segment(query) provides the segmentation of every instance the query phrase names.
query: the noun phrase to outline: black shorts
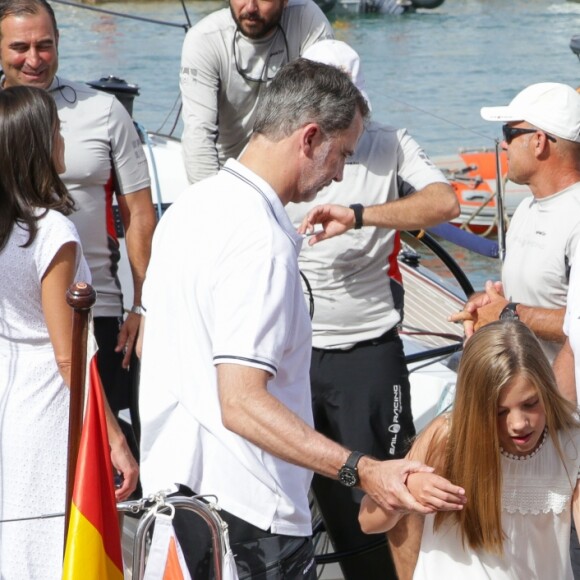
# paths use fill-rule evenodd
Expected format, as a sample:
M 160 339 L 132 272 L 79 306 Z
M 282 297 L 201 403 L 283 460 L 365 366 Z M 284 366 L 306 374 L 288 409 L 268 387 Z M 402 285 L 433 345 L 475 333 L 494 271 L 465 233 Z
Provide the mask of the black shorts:
M 97 364 L 99 372 L 108 403 L 116 416 L 120 410 L 130 407 L 130 394 L 131 376 L 129 370 L 122 368 L 122 362 L 124 356 L 122 352 L 115 352 L 122 318 L 118 317 L 94 317 L 94 324 L 95 338 L 98 345 Z
M 332 439 L 353 450 L 357 450 L 379 459 L 392 459 L 404 457 L 415 434 L 411 406 L 409 375 L 404 357 L 403 344 L 394 328 L 377 339 L 359 343 L 349 350 L 337 350 L 313 349 L 311 368 L 311 377 L 314 419 L 316 429 Z

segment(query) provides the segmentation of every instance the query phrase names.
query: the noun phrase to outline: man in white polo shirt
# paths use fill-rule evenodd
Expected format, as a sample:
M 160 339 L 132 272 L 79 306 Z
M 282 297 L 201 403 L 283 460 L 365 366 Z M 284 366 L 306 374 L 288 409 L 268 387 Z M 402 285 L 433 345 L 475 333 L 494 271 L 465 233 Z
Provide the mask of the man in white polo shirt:
M 309 380 L 311 328 L 303 296 L 297 260 L 302 241 L 283 209 L 287 203 L 311 200 L 329 182 L 341 179 L 345 160 L 354 150 L 368 112 L 366 102 L 345 74 L 334 67 L 299 59 L 285 66 L 273 81 L 259 107 L 253 135 L 239 161 L 229 160 L 218 174 L 189 188 L 163 217 L 156 232 L 144 290 L 145 318 L 140 396 L 142 419 L 142 483 L 146 494 L 179 483 L 196 493 L 216 495 L 228 525 L 239 572 L 252 576 L 269 569 L 267 578 L 315 578 L 308 497 L 312 470 L 362 488 L 385 507 L 424 509 L 410 496 L 403 482 L 419 466 L 402 460 L 382 463 L 334 443 L 313 430 Z M 177 515 L 175 524 L 192 574 L 203 578 L 208 551 L 197 527 Z M 438 477 L 439 485 L 451 494 L 447 507 L 459 507 L 462 501 L 459 489 Z

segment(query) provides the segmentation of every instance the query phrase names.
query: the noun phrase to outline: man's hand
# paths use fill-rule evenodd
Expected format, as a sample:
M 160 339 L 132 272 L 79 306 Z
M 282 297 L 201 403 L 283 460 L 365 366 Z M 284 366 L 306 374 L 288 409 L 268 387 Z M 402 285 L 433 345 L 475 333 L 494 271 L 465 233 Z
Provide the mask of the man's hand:
M 121 476 L 121 486 L 115 489 L 116 501 L 123 501 L 127 499 L 136 488 L 139 474 L 139 467 L 130 450 L 124 436 L 111 444 L 111 459 L 113 466 Z
M 115 347 L 115 351 L 124 353 L 122 364 L 123 368 L 128 369 L 130 365 L 131 354 L 135 345 L 139 329 L 141 318 L 142 317 L 138 314 L 130 312 L 127 316 L 121 327 L 119 332 L 117 346 Z
M 419 472 L 430 473 L 434 470 L 418 461 L 401 460 L 377 461 L 364 456 L 359 462 L 358 466 L 362 488 L 379 506 L 388 511 L 405 512 L 412 511 L 422 514 L 432 513 L 433 509 L 422 504 L 407 490 L 406 481 L 410 474 Z
M 507 302 L 503 295 L 503 287 L 501 282 L 493 282 L 488 280 L 485 285 L 485 291 L 476 293 L 471 296 L 464 306 L 463 310 L 451 315 L 448 320 L 451 322 L 463 322 L 466 340 L 470 338 L 476 330 L 488 323 L 499 318 L 499 314 Z M 493 313 L 497 311 L 497 316 L 493 319 Z M 489 311 L 485 308 L 490 306 Z M 502 306 L 497 310 L 500 305 Z
M 410 492 L 422 505 L 435 511 L 455 511 L 463 509 L 466 502 L 465 492 L 463 488 L 454 485 L 444 478 L 433 473 L 419 473 L 410 473 L 407 479 L 407 487 Z
M 319 242 L 342 234 L 354 227 L 355 223 L 354 210 L 340 205 L 327 204 L 314 207 L 305 217 L 297 232 L 303 234 L 311 234 L 308 244 L 313 245 Z M 323 228 L 319 233 L 313 233 L 315 224 L 321 224 Z

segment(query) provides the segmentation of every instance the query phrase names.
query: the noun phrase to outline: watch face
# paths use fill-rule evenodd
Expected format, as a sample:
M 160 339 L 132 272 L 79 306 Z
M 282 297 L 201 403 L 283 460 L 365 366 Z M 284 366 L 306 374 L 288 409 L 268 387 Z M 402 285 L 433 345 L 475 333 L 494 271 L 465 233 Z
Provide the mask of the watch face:
M 515 308 L 515 306 L 509 305 L 507 305 L 502 311 L 500 314 L 499 318 L 502 320 L 519 320 L 519 317 Z
M 338 475 L 340 483 L 348 487 L 353 487 L 357 485 L 358 481 L 356 470 L 344 467 L 339 471 Z

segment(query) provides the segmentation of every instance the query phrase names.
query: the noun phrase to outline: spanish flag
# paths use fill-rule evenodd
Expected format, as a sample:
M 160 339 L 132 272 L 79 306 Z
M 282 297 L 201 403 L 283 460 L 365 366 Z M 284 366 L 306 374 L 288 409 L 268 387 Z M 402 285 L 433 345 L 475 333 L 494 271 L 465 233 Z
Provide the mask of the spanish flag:
M 96 357 L 93 356 L 90 363 L 90 376 L 87 405 L 81 438 L 75 478 L 63 570 L 63 580 L 123 580 L 123 567 L 121 541 L 113 483 L 113 475 L 107 431 L 102 387 L 96 364 Z

